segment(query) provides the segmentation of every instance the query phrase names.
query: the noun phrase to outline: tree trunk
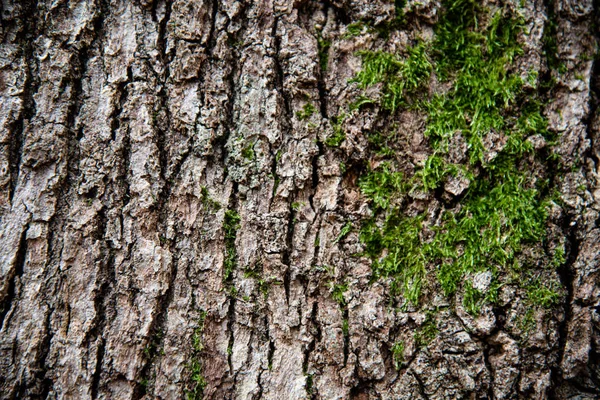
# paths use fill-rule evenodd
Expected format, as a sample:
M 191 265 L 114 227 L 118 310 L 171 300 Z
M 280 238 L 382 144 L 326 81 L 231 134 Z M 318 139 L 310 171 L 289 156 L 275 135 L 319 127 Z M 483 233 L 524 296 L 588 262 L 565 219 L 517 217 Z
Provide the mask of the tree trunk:
M 394 287 L 393 276 L 372 276 L 372 259 L 362 253 L 361 226 L 374 215 L 374 205 L 358 184 L 378 159 L 367 133 L 393 125 L 402 137 L 394 146 L 409 172 L 432 151 L 429 137 L 423 137 L 427 116 L 410 108 L 390 112 L 377 105 L 348 108 L 362 94 L 376 98 L 383 86 L 362 87 L 349 81 L 362 69 L 360 50 L 383 50 L 398 55 L 420 38 L 431 41 L 449 2 L 366 0 L 240 0 L 1 0 L 0 137 L 0 398 L 147 399 L 195 398 L 292 399 L 597 398 L 600 388 L 600 320 L 598 143 L 596 45 L 598 4 L 589 0 L 486 2 L 486 8 L 517 8 L 523 20 L 519 41 L 523 49 L 512 69 L 553 82 L 543 107 L 549 130 L 559 135 L 553 151 L 561 158 L 556 169 L 541 167 L 528 173 L 547 179 L 561 200 L 548 207 L 547 239 L 525 246 L 521 252 L 551 252 L 560 238 L 566 253 L 555 269 L 542 262 L 530 268 L 530 275 L 560 283 L 551 306 L 532 305 L 519 283 L 503 283 L 497 300 L 482 304 L 480 313 L 465 312 L 463 287 L 449 297 L 436 292 L 436 265 L 428 265 L 419 302 L 407 302 Z M 450 209 L 460 202 L 459 190 L 443 189 L 404 201 L 409 213 Z M 549 66 L 549 48 L 554 48 L 559 68 Z M 430 92 L 450 90 L 440 82 L 431 84 Z

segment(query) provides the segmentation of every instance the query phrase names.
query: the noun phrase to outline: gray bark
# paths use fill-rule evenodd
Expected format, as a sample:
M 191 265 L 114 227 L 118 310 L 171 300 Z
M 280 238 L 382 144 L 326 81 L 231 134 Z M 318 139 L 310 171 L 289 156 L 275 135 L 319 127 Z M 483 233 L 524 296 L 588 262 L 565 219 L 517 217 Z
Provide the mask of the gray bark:
M 344 38 L 348 24 L 364 19 L 378 23 L 394 19 L 394 4 L 383 0 L 265 1 L 167 0 L 1 0 L 0 73 L 0 398 L 149 399 L 181 398 L 199 393 L 193 369 L 198 367 L 205 382 L 204 398 L 289 399 L 597 398 L 600 387 L 600 335 L 599 218 L 597 80 L 595 60 L 582 57 L 596 52 L 597 4 L 590 0 L 526 1 L 523 5 L 527 33 L 520 64 L 538 66 L 543 63 L 542 33 L 548 23 L 548 6 L 555 10 L 557 52 L 566 67 L 545 110 L 551 129 L 561 134 L 557 150 L 565 164 L 574 166 L 558 183 L 565 208 L 553 211 L 549 230 L 566 238 L 567 262 L 556 271 L 566 293 L 559 307 L 533 310 L 536 331 L 525 335 L 519 324 L 528 307 L 520 294 L 506 290 L 499 306 L 487 308 L 475 319 L 459 307 L 443 309 L 437 316 L 439 334 L 425 347 L 416 346 L 413 333 L 427 321 L 425 308 L 400 309 L 385 281 L 371 282 L 370 260 L 352 256 L 363 249 L 356 230 L 336 241 L 347 220 L 357 226 L 369 215 L 369 204 L 357 187 L 357 175 L 370 156 L 364 131 L 376 124 L 373 113 L 345 121 L 346 139 L 338 149 L 323 144 L 333 130 L 331 118 L 342 113 L 360 92 L 349 81 L 360 68 L 359 49 L 400 49 L 412 38 L 402 31 L 385 40 L 373 34 Z M 410 24 L 427 37 L 441 7 L 437 1 L 409 2 Z M 415 137 L 407 142 L 406 154 L 416 157 L 426 149 L 421 120 L 404 116 L 400 124 Z M 332 298 L 330 282 L 348 284 L 343 307 Z M 400 339 L 405 343 L 404 364 L 396 370 L 391 349 Z M 239 213 L 239 226 L 233 239 L 227 237 L 227 210 Z M 331 41 L 326 69 L 320 68 L 319 36 Z M 318 109 L 307 121 L 295 116 L 309 101 Z M 431 295 L 421 305 L 439 305 Z M 231 278 L 224 267 L 235 259 Z

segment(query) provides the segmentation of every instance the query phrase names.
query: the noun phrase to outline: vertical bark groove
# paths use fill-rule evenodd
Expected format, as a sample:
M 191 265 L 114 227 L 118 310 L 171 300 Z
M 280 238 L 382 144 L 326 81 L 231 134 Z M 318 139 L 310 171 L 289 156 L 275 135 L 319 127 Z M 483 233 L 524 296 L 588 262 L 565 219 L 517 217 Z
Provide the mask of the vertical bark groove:
M 23 231 L 22 231 L 12 270 L 12 275 L 7 276 L 10 281 L 6 292 L 3 297 L 0 318 L 0 332 L 6 330 L 5 323 L 9 323 L 6 320 L 7 315 L 12 308 L 12 304 L 17 294 L 17 287 L 23 274 L 24 266 L 26 261 L 27 247 L 27 237 L 26 239 L 28 225 Z

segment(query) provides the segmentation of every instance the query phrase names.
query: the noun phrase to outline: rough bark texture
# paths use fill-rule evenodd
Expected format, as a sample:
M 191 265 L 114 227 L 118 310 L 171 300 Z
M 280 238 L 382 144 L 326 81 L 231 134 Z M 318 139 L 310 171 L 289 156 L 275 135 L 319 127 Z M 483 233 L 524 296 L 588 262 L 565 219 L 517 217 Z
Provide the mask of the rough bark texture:
M 542 38 L 552 9 L 558 57 L 565 64 L 545 111 L 550 129 L 561 134 L 556 150 L 570 170 L 555 180 L 565 206 L 552 212 L 547 228 L 566 238 L 566 262 L 555 271 L 564 287 L 561 305 L 531 310 L 536 329 L 526 335 L 521 322 L 529 307 L 517 290 L 508 288 L 475 319 L 458 305 L 442 308 L 435 317 L 439 332 L 428 344 L 419 347 L 414 335 L 427 321 L 426 306 L 447 301 L 425 296 L 418 307 L 399 308 L 385 281 L 371 282 L 370 259 L 352 256 L 363 249 L 356 230 L 336 241 L 347 220 L 358 226 L 371 212 L 357 185 L 357 177 L 371 158 L 364 131 L 377 124 L 373 113 L 345 120 L 346 139 L 338 149 L 324 144 L 333 131 L 332 117 L 341 114 L 360 92 L 349 81 L 361 67 L 358 49 L 401 49 L 416 33 L 429 38 L 441 6 L 437 1 L 407 2 L 408 27 L 383 38 L 374 33 L 345 37 L 349 23 L 365 19 L 377 25 L 394 19 L 394 4 L 383 0 L 268 0 L 252 2 L 229 0 L 1 0 L 0 73 L 0 398 L 138 399 L 143 398 L 328 399 L 557 398 L 596 399 L 600 388 L 600 322 L 598 136 L 600 125 L 596 111 L 597 73 L 592 55 L 596 52 L 597 5 L 590 0 L 526 1 L 521 5 L 527 33 L 520 62 L 545 73 Z M 423 122 L 407 113 L 397 119 L 407 138 L 407 163 L 413 163 L 427 147 L 422 134 Z M 392 347 L 404 342 L 404 363 L 396 370 Z M 333 284 L 348 284 L 342 301 L 331 296 Z M 314 114 L 298 118 L 308 100 L 317 107 Z

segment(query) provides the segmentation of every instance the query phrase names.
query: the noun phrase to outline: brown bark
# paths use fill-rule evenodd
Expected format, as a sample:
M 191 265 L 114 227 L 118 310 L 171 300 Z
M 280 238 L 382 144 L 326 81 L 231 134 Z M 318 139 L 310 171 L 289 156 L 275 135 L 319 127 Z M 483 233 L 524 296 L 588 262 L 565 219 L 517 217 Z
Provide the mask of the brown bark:
M 543 64 L 542 42 L 549 6 L 556 13 L 558 54 L 566 67 L 546 109 L 550 128 L 561 133 L 557 151 L 571 169 L 558 184 L 565 207 L 555 211 L 550 228 L 567 239 L 567 263 L 557 270 L 566 293 L 561 306 L 533 312 L 538 329 L 526 336 L 518 325 L 528 306 L 514 293 L 475 319 L 458 307 L 438 313 L 439 334 L 426 347 L 416 347 L 413 333 L 426 322 L 425 308 L 398 309 L 385 281 L 370 282 L 370 260 L 351 256 L 363 249 L 355 230 L 342 240 L 335 241 L 347 220 L 358 226 L 369 214 L 368 203 L 357 187 L 357 176 L 371 155 L 363 132 L 375 124 L 371 113 L 345 122 L 346 139 L 338 149 L 323 144 L 332 131 L 331 118 L 342 113 L 359 92 L 349 81 L 360 68 L 359 49 L 401 49 L 410 38 L 401 32 L 383 40 L 373 33 L 350 39 L 343 37 L 349 24 L 363 19 L 379 23 L 394 19 L 394 4 L 383 0 L 265 1 L 168 0 L 5 0 L 1 1 L 0 99 L 0 398 L 161 398 L 182 398 L 200 391 L 193 377 L 206 379 L 205 398 L 267 399 L 468 398 L 597 398 L 600 385 L 599 189 L 597 179 L 597 73 L 594 60 L 582 57 L 596 52 L 597 5 L 590 0 L 526 1 L 523 7 L 527 34 L 522 66 Z M 437 1 L 409 2 L 410 23 L 427 36 L 441 8 Z M 404 365 L 396 371 L 391 348 L 400 339 L 406 344 Z M 422 121 L 403 116 L 401 126 L 417 138 L 422 132 Z M 348 283 L 342 307 L 333 299 L 329 282 Z M 326 70 L 320 67 L 319 37 L 331 41 Z M 240 215 L 239 227 L 228 241 L 227 216 L 231 210 Z M 295 116 L 310 101 L 317 111 L 306 121 Z M 424 146 L 415 139 L 405 152 L 415 154 Z M 439 306 L 432 297 L 425 305 Z

